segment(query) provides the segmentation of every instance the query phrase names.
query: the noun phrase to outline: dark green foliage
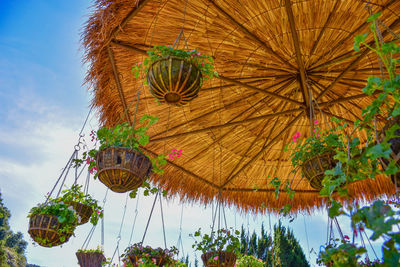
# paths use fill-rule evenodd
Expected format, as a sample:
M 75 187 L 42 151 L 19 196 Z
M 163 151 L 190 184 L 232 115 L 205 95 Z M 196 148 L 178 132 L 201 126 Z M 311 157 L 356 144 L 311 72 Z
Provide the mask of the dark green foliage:
M 267 267 L 271 266 L 278 267 L 303 267 L 309 266 L 303 251 L 298 242 L 295 238 L 293 232 L 289 229 L 287 229 L 279 223 L 280 224 L 274 226 L 274 233 L 273 237 L 267 234 L 263 224 L 261 228 L 261 234 L 260 238 L 254 231 L 251 235 L 245 233 L 243 225 L 241 231 L 241 245 L 240 252 L 243 254 L 252 255 L 264 261 Z
M 25 266 L 26 262 L 26 259 L 24 255 L 27 246 L 27 242 L 23 240 L 23 234 L 20 232 L 14 234 L 11 230 L 8 222 L 11 215 L 10 211 L 4 206 L 2 198 L 0 192 L 0 266 L 4 267 Z

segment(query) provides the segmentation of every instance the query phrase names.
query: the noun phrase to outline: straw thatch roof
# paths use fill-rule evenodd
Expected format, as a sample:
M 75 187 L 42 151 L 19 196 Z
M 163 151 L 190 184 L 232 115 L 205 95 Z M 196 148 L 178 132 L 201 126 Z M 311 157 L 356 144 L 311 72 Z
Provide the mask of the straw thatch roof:
M 154 182 L 185 199 L 209 203 L 220 191 L 225 203 L 233 204 L 244 210 L 260 211 L 264 206 L 275 212 L 289 202 L 295 211 L 310 211 L 324 205 L 324 201 L 300 174 L 293 175 L 288 153 L 282 150 L 297 130 L 307 137 L 310 131 L 309 108 L 309 87 L 318 105 L 316 114 L 323 127 L 328 127 L 319 108 L 326 117 L 334 116 L 353 122 L 360 117 L 362 108 L 369 104 L 372 98 L 364 95 L 361 90 L 365 86 L 367 77 L 380 74 L 377 56 L 364 48 L 359 52 L 353 51 L 353 37 L 368 30 L 367 18 L 371 12 L 382 11 L 382 38 L 393 39 L 392 32 L 400 33 L 400 0 L 283 0 L 279 1 L 259 0 L 126 0 L 96 0 L 96 9 L 87 22 L 83 36 L 83 42 L 89 67 L 87 78 L 93 89 L 93 103 L 98 109 L 102 123 L 111 125 L 123 120 L 133 120 L 137 94 L 140 90 L 138 116 L 145 113 L 159 117 L 159 123 L 150 129 L 150 144 L 144 149 L 149 155 L 170 153 L 172 149 L 183 149 L 182 157 L 169 161 L 164 175 L 151 177 Z M 215 67 L 220 76 L 204 83 L 197 99 L 182 107 L 158 105 L 141 79 L 135 79 L 131 72 L 132 66 L 144 59 L 147 48 L 158 44 L 173 45 L 182 28 L 189 49 L 197 48 L 204 54 L 212 55 L 215 59 Z M 351 197 L 371 199 L 394 192 L 394 187 L 386 176 L 373 181 L 366 181 L 352 185 L 349 190 Z M 283 191 L 277 200 L 270 182 L 276 175 L 285 185 L 288 180 L 297 193 L 291 201 Z M 185 48 L 183 38 L 178 47 Z M 129 109 L 128 117 L 124 115 L 124 109 Z

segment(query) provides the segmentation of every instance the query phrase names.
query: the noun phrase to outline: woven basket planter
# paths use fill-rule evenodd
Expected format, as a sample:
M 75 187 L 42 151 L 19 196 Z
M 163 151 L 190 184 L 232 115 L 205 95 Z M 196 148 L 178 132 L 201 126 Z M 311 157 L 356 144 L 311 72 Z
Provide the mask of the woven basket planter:
M 317 155 L 309 159 L 302 164 L 301 168 L 304 175 L 310 183 L 310 186 L 315 189 L 320 190 L 322 189 L 322 181 L 324 177 L 324 172 L 335 167 L 336 161 L 333 159 L 334 153 L 330 152 L 327 152 L 320 155 Z
M 144 256 L 140 255 L 130 254 L 128 255 L 129 259 L 129 260 L 133 266 L 137 266 L 136 263 Z M 156 260 L 155 264 L 158 266 L 164 266 L 166 263 L 166 259 L 160 256 L 154 256 L 151 258 Z
M 215 257 L 216 253 L 217 252 L 208 252 L 201 255 L 201 258 L 205 267 L 231 267 L 235 266 L 236 260 L 236 254 L 232 252 L 223 251 L 219 251 L 218 254 L 218 263 L 209 263 L 209 260 L 214 257 Z
M 68 241 L 72 233 L 67 234 L 63 233 L 59 233 L 56 231 L 60 228 L 60 224 L 57 217 L 52 215 L 44 214 L 42 215 L 35 215 L 30 218 L 28 232 L 34 241 L 40 245 L 44 247 L 51 247 L 60 245 Z
M 114 192 L 122 193 L 136 189 L 142 185 L 146 178 L 151 173 L 152 164 L 149 158 L 140 152 L 128 148 L 118 147 L 111 147 L 98 152 L 96 156 L 96 161 L 99 180 Z
M 396 137 L 398 138 L 393 138 L 388 141 L 391 145 L 392 154 L 391 155 L 392 159 L 396 161 L 398 166 L 400 166 L 400 137 Z M 380 139 L 383 140 L 385 136 L 384 137 L 384 132 L 395 124 L 396 124 L 400 125 L 400 117 L 395 117 L 397 118 L 392 119 L 383 129 L 380 135 Z M 400 188 L 400 173 L 396 173 L 398 174 L 391 175 L 390 177 L 393 183 L 398 185 L 396 186 Z M 390 162 L 388 159 L 382 158 L 381 159 L 382 165 L 384 169 L 387 167 Z M 399 129 L 395 131 L 395 135 L 400 135 L 400 129 Z
M 77 224 L 80 225 L 84 224 L 88 222 L 93 212 L 93 209 L 89 206 L 78 202 L 72 201 L 65 201 L 64 203 L 69 206 L 72 206 L 77 214 L 81 217 L 81 221 Z
M 161 102 L 177 105 L 182 105 L 187 103 L 197 97 L 202 84 L 202 75 L 200 70 L 191 63 L 181 58 L 175 57 L 167 57 L 153 62 L 148 71 L 147 76 L 147 80 L 151 94 Z
M 88 253 L 82 252 L 77 252 L 76 255 L 77 258 L 80 266 L 83 267 L 100 267 L 102 266 L 101 263 L 107 260 L 103 254 L 104 253 L 96 252 L 92 252 Z

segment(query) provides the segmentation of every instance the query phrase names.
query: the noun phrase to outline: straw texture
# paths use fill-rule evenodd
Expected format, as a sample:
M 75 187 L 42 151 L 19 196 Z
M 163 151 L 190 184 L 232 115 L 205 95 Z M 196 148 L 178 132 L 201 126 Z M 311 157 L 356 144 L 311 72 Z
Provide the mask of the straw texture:
M 106 126 L 133 119 L 137 96 L 140 90 L 140 98 L 137 116 L 148 114 L 159 117 L 159 122 L 150 129 L 150 143 L 142 150 L 149 155 L 169 154 L 172 149 L 182 149 L 182 156 L 169 161 L 164 174 L 151 176 L 153 182 L 186 200 L 210 203 L 219 193 L 226 204 L 235 205 L 242 210 L 261 211 L 278 211 L 286 204 L 291 204 L 294 211 L 311 211 L 325 205 L 325 201 L 300 173 L 293 175 L 288 152 L 283 150 L 297 131 L 305 138 L 310 135 L 310 104 L 312 99 L 319 105 L 313 105 L 315 115 L 322 128 L 329 128 L 328 117 L 335 116 L 351 123 L 361 118 L 361 109 L 370 103 L 374 97 L 368 97 L 361 92 L 368 76 L 381 74 L 376 55 L 363 48 L 359 53 L 353 50 L 354 36 L 368 31 L 366 20 L 371 12 L 382 11 L 381 21 L 395 33 L 400 33 L 400 1 L 380 0 L 370 1 L 370 9 L 362 0 L 306 0 L 302 1 L 232 0 L 144 0 L 140 1 L 116 0 L 97 0 L 96 10 L 89 18 L 82 36 L 83 45 L 86 51 L 85 61 L 89 64 L 86 80 L 91 86 L 93 94 L 93 105 L 98 108 L 101 122 Z M 198 97 L 184 106 L 158 105 L 141 79 L 135 79 L 131 71 L 133 65 L 144 60 L 146 50 L 153 45 L 172 45 L 176 43 L 180 49 L 198 49 L 201 53 L 213 56 L 218 77 L 204 83 Z M 352 184 L 349 189 L 352 198 L 371 200 L 385 194 L 393 194 L 394 187 L 387 177 Z M 281 194 L 276 200 L 270 181 L 277 176 L 282 182 Z M 296 193 L 294 199 L 289 199 L 283 190 L 287 180 Z M 381 25 L 382 38 L 389 41 L 394 36 Z M 379 118 L 379 128 L 385 125 L 383 118 Z M 124 109 L 129 109 L 128 115 L 124 114 Z M 360 134 L 360 140 L 366 139 Z

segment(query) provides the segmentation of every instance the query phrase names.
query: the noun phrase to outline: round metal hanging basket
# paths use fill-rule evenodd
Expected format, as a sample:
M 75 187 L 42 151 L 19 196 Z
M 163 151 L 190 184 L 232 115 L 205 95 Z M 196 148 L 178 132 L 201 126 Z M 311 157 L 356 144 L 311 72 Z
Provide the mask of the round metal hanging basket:
M 208 252 L 201 255 L 201 258 L 205 267 L 231 267 L 235 266 L 236 260 L 236 254 L 232 252 L 222 251 L 218 251 L 220 252 Z M 215 257 L 218 253 L 218 261 L 217 263 L 211 262 L 209 262 L 210 259 Z
M 104 257 L 103 253 L 97 252 L 92 252 L 88 253 L 82 252 L 77 252 L 76 255 L 78 262 L 81 267 L 100 267 L 102 266 L 102 262 L 105 262 L 106 260 L 105 255 Z
M 96 162 L 99 180 L 114 192 L 122 193 L 136 189 L 142 185 L 146 178 L 150 173 L 152 168 L 152 164 L 149 158 L 145 155 L 138 151 L 133 150 L 129 148 L 119 147 L 110 147 L 98 152 L 96 156 Z
M 61 227 L 57 217 L 52 215 L 44 214 L 42 215 L 35 215 L 30 218 L 29 225 L 28 233 L 29 233 L 33 240 L 41 246 L 46 247 L 51 247 L 60 245 L 68 241 L 72 233 L 60 233 L 56 231 Z
M 302 164 L 301 168 L 304 175 L 310 183 L 310 186 L 315 189 L 320 190 L 322 189 L 322 179 L 323 181 L 325 171 L 333 168 L 336 166 L 336 162 L 333 158 L 334 154 L 333 152 L 328 152 L 315 156 L 307 160 Z
M 390 145 L 392 151 L 391 158 L 395 160 L 398 166 L 400 166 L 400 137 L 394 137 L 387 142 L 391 144 L 391 147 Z M 383 129 L 380 136 L 380 140 L 383 140 L 385 136 L 384 132 L 390 128 L 395 124 L 398 124 L 400 127 L 400 117 L 395 117 L 386 124 L 386 125 Z M 395 174 L 390 176 L 391 180 L 392 180 L 393 184 L 397 185 L 397 187 L 400 187 L 400 174 L 399 172 Z M 387 167 L 390 162 L 390 160 L 385 158 L 381 158 L 381 162 L 384 169 Z M 395 131 L 395 135 L 400 135 L 400 129 L 399 129 Z
M 169 57 L 158 60 L 152 63 L 147 73 L 147 81 L 152 95 L 157 98 L 160 102 L 177 105 L 182 105 L 187 103 L 197 97 L 202 84 L 202 75 L 200 70 L 193 64 L 184 59 L 177 57 L 173 57 Z
M 137 262 L 144 256 L 140 255 L 130 254 L 128 255 L 130 263 L 134 266 L 137 266 Z M 158 256 L 151 256 L 152 259 L 155 259 L 155 265 L 158 266 L 165 266 L 166 262 L 167 263 L 164 257 Z
M 80 225 L 84 224 L 88 222 L 93 212 L 93 209 L 89 206 L 78 202 L 72 201 L 65 201 L 64 203 L 67 205 L 72 206 L 77 214 L 78 215 L 79 215 L 81 219 L 78 225 Z

